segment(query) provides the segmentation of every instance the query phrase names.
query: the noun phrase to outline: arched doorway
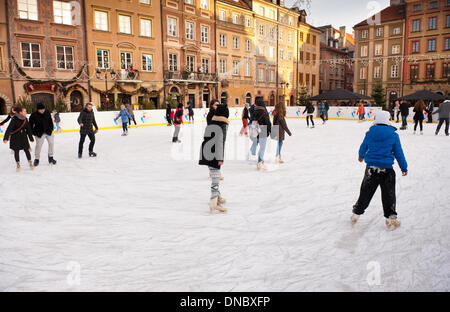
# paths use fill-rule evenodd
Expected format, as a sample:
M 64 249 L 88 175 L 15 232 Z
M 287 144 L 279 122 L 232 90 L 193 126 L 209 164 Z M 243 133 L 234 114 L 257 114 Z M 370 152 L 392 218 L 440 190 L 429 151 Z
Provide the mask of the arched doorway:
M 210 93 L 208 88 L 207 87 L 203 89 L 202 96 L 202 107 L 209 107 L 210 97 Z
M 246 103 L 250 105 L 251 105 L 252 101 L 252 96 L 250 92 L 249 91 L 246 95 Z
M 5 115 L 9 112 L 7 112 L 6 101 L 2 98 L 0 98 L 0 115 Z
M 274 94 L 271 94 L 270 97 L 269 106 L 273 106 L 271 107 L 275 106 L 275 98 Z
M 34 106 L 34 107 L 39 103 L 43 103 L 49 110 L 54 108 L 54 94 L 50 93 L 36 93 L 31 95 L 31 99 Z
M 228 96 L 227 92 L 222 92 L 221 97 L 221 104 L 226 105 L 228 105 Z
M 398 97 L 398 93 L 395 91 L 391 91 L 389 95 L 389 98 L 390 108 L 393 108 L 395 105 L 395 101 L 396 101 Z
M 179 89 L 176 87 L 174 86 L 170 88 L 169 95 L 169 100 L 172 100 L 178 102 L 176 103 L 181 103 L 181 95 Z
M 73 91 L 70 96 L 70 108 L 71 112 L 79 112 L 83 109 L 84 103 L 83 96 L 80 91 Z
M 294 100 L 294 95 L 291 95 L 290 97 L 290 101 L 289 106 L 294 106 L 295 105 Z

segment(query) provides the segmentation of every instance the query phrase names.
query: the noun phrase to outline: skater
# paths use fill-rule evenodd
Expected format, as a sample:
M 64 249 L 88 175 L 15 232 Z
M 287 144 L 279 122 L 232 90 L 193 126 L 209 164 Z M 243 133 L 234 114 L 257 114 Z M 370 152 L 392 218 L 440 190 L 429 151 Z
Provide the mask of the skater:
M 131 121 L 132 117 L 129 113 L 125 106 L 125 105 L 122 104 L 121 107 L 121 111 L 120 111 L 118 116 L 115 119 L 116 122 L 119 118 L 121 118 L 123 130 L 122 136 L 127 136 L 128 134 L 128 123 Z
M 396 123 L 399 123 L 400 109 L 400 103 L 397 99 L 395 102 L 394 111 L 394 118 L 396 118 Z
M 439 107 L 440 108 L 433 113 L 434 114 L 440 113 L 439 114 L 439 123 L 436 130 L 435 134 L 438 135 L 442 126 L 444 122 L 446 123 L 445 132 L 446 136 L 449 136 L 449 128 L 450 108 L 450 102 L 449 100 L 445 100 Z
M 179 103 L 174 115 L 174 119 L 173 123 L 175 128 L 174 131 L 173 138 L 172 142 L 175 143 L 181 143 L 181 142 L 178 138 L 180 130 L 180 128 L 183 123 L 183 104 L 181 103 Z
M 86 136 L 88 136 L 90 140 L 89 149 L 89 157 L 96 157 L 97 155 L 93 150 L 95 143 L 95 135 L 99 129 L 95 119 L 95 116 L 93 110 L 93 103 L 88 102 L 83 110 L 81 111 L 77 120 L 80 126 L 80 138 L 78 152 L 78 158 L 82 158 L 83 147 Z M 94 132 L 93 127 L 96 127 Z
M 432 123 L 433 121 L 434 102 L 431 100 L 429 100 L 429 102 L 427 106 L 427 108 L 426 110 L 428 119 L 427 123 Z
M 365 108 L 363 103 L 362 102 L 358 108 L 358 111 L 357 111 L 359 118 L 359 122 L 361 122 L 365 120 Z
M 137 124 L 135 118 L 133 105 L 129 104 L 128 105 L 127 103 L 126 108 L 130 116 L 129 120 L 129 124 L 131 128 L 131 121 L 133 121 L 135 125 L 135 128 L 137 128 Z
M 249 104 L 247 103 L 246 102 L 242 113 L 242 121 L 243 125 L 240 131 L 240 135 L 242 136 L 243 135 L 248 136 L 248 130 L 249 112 Z
M 402 120 L 402 127 L 400 127 L 400 130 L 406 130 L 407 128 L 407 118 L 409 114 L 409 104 L 406 102 L 402 102 L 400 105 L 400 109 Z
M 396 132 L 397 129 L 391 125 L 389 112 L 384 111 L 378 111 L 375 116 L 374 124 L 366 134 L 365 138 L 359 150 L 359 162 L 365 161 L 367 165 L 364 178 L 361 187 L 359 199 L 353 208 L 353 213 L 351 220 L 353 225 L 357 222 L 360 216 L 364 213 L 377 189 L 380 185 L 384 214 L 386 221 L 387 230 L 400 226 L 400 221 L 397 220 L 395 183 L 395 172 L 393 166 L 395 157 L 401 169 L 403 177 L 408 174 L 407 163 L 402 148 L 399 136 Z
M 212 179 L 211 185 L 210 208 L 210 212 L 213 213 L 216 209 L 220 212 L 225 212 L 228 210 L 222 206 L 226 201 L 220 194 L 219 186 L 221 175 L 220 169 L 224 162 L 224 152 L 226 137 L 229 121 L 228 122 L 229 111 L 226 105 L 217 105 L 217 107 L 214 111 L 214 116 L 213 116 L 210 124 L 205 128 L 204 140 L 201 147 L 199 165 L 205 165 L 209 167 L 210 176 Z
M 210 103 L 209 107 L 209 111 L 206 118 L 207 124 L 208 125 L 210 125 L 212 121 L 212 119 L 214 115 L 218 105 L 220 105 L 220 103 L 217 99 L 213 99 Z
M 329 102 L 328 104 L 327 100 L 324 101 L 325 109 L 325 120 L 328 121 L 328 114 L 330 106 L 329 108 Z
M 169 101 L 166 100 L 166 119 L 168 124 L 167 125 L 167 126 L 171 126 L 172 124 L 172 119 L 171 114 L 172 112 L 171 107 Z
M 20 170 L 20 150 L 24 150 L 30 167 L 33 171 L 34 167 L 31 158 L 31 150 L 30 146 L 29 141 L 34 142 L 31 128 L 28 122 L 26 117 L 27 113 L 25 109 L 21 107 L 15 107 L 15 115 L 11 119 L 11 121 L 5 133 L 3 141 L 5 144 L 10 140 L 10 149 L 14 151 L 14 155 L 18 173 Z
M 48 160 L 49 164 L 55 165 L 56 161 L 54 158 L 54 137 L 53 132 L 54 126 L 52 118 L 50 112 L 46 108 L 44 104 L 38 102 L 37 107 L 37 111 L 32 113 L 30 116 L 29 122 L 32 132 L 36 139 L 35 152 L 35 156 L 34 165 L 36 168 L 39 164 L 40 159 L 40 155 L 44 141 L 47 141 L 48 145 Z
M 273 127 L 276 129 L 273 129 L 272 134 L 278 131 L 278 136 L 274 138 L 278 140 L 278 141 L 276 157 L 277 162 L 281 164 L 285 162 L 281 159 L 281 151 L 285 137 L 285 132 L 287 132 L 289 136 L 292 136 L 292 134 L 288 127 L 286 122 L 285 120 L 286 112 L 286 108 L 284 104 L 285 103 L 279 102 L 275 108 L 274 115 L 273 125 L 278 127 Z
M 415 123 L 414 127 L 414 131 L 413 134 L 416 134 L 416 132 L 418 124 L 420 124 L 420 135 L 423 135 L 423 126 L 424 114 L 425 108 L 426 110 L 425 103 L 421 100 L 419 100 L 415 105 L 413 110 L 415 113 L 414 117 L 413 118 Z
M 309 128 L 309 119 L 311 120 L 311 124 L 312 124 L 311 128 L 313 128 L 315 127 L 314 123 L 313 116 L 315 109 L 315 108 L 310 101 L 306 105 L 305 109 L 302 114 L 305 114 L 306 111 L 307 115 L 306 119 L 307 123 L 307 127 Z
M 258 171 L 267 169 L 264 163 L 264 155 L 266 147 L 267 139 L 271 132 L 271 124 L 270 117 L 266 108 L 264 102 L 262 98 L 257 98 L 255 104 L 255 108 L 253 116 L 250 133 L 251 141 L 252 139 L 251 154 L 256 157 L 256 150 L 259 143 L 260 147 L 258 155 L 257 169 Z
M 191 119 L 193 124 L 194 122 L 194 113 L 193 106 L 192 102 L 189 102 L 188 105 L 188 113 L 189 123 L 191 123 Z
M 325 104 L 322 100 L 319 104 L 319 111 L 320 117 L 322 120 L 324 125 L 326 122 L 325 115 L 326 113 Z
M 250 122 L 252 119 L 253 121 L 253 115 L 255 110 L 255 106 L 254 102 L 253 104 L 250 104 L 249 111 Z M 255 100 L 255 102 L 256 104 L 256 100 L 260 99 L 263 100 L 261 97 L 257 97 Z
M 15 112 L 14 107 L 11 107 L 11 110 L 6 119 L 1 122 L 0 123 L 0 127 L 7 123 L 9 121 L 15 116 Z
M 55 108 L 52 112 L 52 115 L 55 121 L 55 124 L 57 133 L 61 133 L 62 131 L 61 127 L 60 126 L 61 121 L 59 113 Z

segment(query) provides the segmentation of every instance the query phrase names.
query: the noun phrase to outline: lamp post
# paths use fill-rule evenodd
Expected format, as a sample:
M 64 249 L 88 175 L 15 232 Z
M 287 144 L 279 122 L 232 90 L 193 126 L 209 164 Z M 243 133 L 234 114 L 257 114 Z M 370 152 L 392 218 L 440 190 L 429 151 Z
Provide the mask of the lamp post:
M 109 102 L 108 89 L 108 72 L 110 75 L 111 79 L 114 79 L 116 74 L 114 70 L 107 68 L 105 68 L 105 72 L 104 76 L 105 82 L 105 102 L 108 106 L 110 101 Z

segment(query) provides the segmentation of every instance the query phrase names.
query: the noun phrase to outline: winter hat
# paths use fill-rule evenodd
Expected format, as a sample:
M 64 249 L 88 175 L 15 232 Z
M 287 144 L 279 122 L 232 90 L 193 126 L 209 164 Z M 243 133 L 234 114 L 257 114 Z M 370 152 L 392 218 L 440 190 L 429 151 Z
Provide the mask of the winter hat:
M 42 103 L 38 103 L 36 107 L 37 107 L 37 110 L 45 109 L 45 105 Z
M 217 116 L 221 116 L 227 118 L 229 117 L 229 110 L 227 106 L 222 104 L 218 105 L 216 110 L 215 111 L 214 115 Z
M 374 120 L 374 125 L 385 125 L 392 126 L 391 121 L 390 123 L 391 116 L 389 112 L 385 111 L 379 111 L 377 112 L 376 112 Z
M 263 99 L 264 98 L 259 97 L 257 99 L 256 97 L 255 104 L 257 106 L 265 106 Z

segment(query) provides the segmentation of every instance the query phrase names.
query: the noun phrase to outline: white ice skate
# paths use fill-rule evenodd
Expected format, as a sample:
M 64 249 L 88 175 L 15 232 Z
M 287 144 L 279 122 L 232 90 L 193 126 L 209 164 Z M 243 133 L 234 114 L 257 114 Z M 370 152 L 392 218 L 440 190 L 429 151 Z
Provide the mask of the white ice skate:
M 386 219 L 386 226 L 387 230 L 394 230 L 401 226 L 401 222 L 395 217 L 391 217 Z
M 284 162 L 281 158 L 279 154 L 276 158 L 276 162 L 280 164 L 283 164 Z
M 423 131 L 420 131 L 420 135 L 424 135 Z
M 357 222 L 359 219 L 360 215 L 355 214 L 354 213 L 351 217 L 352 226 L 354 226 Z
M 227 209 L 223 207 L 219 204 L 219 197 L 215 197 L 211 199 L 210 204 L 210 212 L 211 214 L 214 213 L 215 210 L 219 210 L 218 211 L 223 213 L 227 211 Z
M 219 206 L 221 204 L 225 204 L 226 203 L 226 199 L 220 196 L 219 195 L 218 202 Z

